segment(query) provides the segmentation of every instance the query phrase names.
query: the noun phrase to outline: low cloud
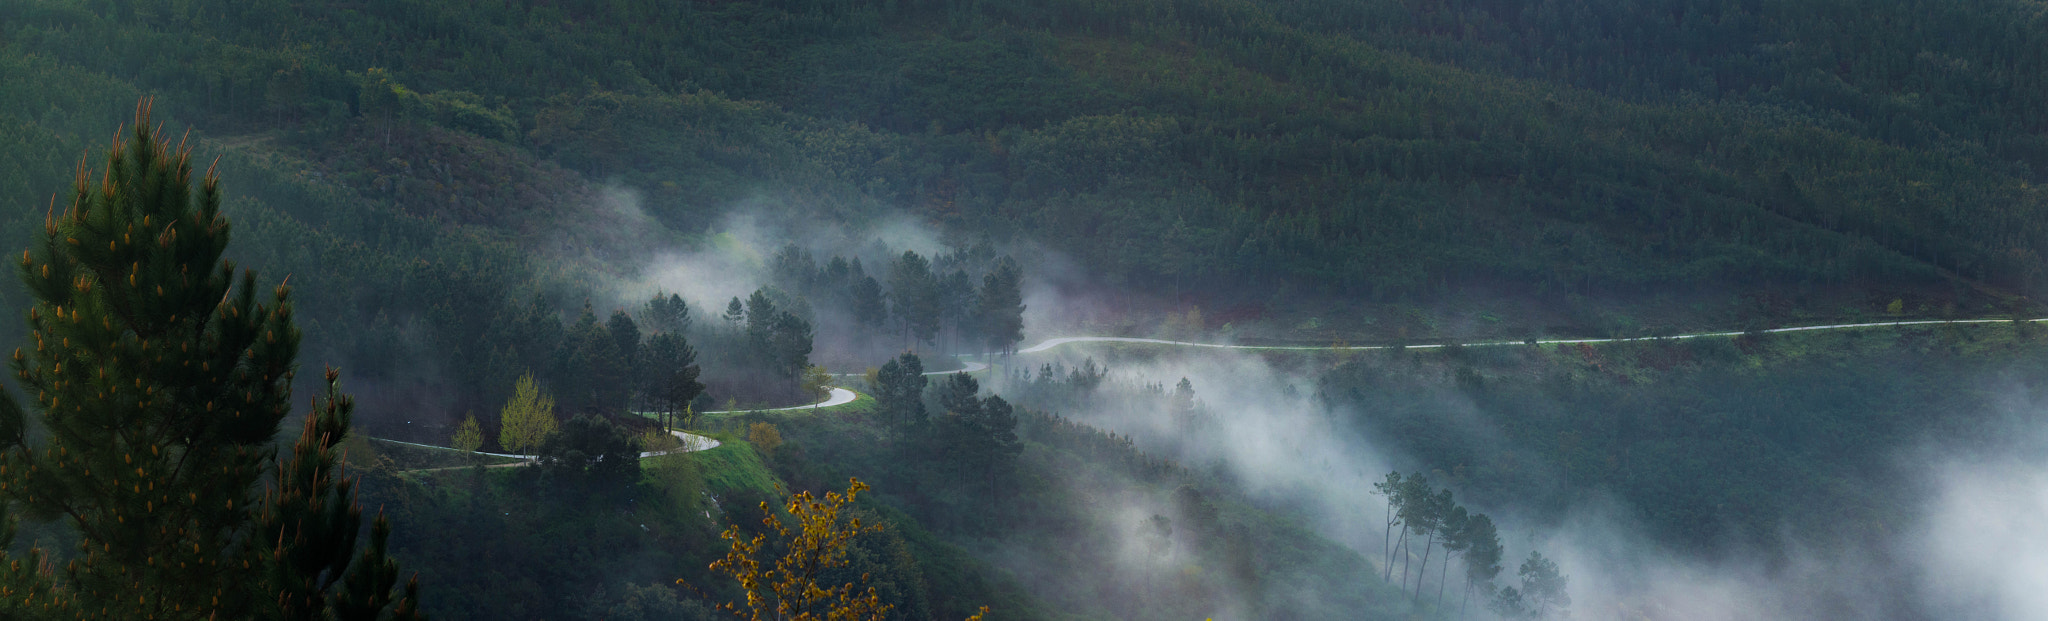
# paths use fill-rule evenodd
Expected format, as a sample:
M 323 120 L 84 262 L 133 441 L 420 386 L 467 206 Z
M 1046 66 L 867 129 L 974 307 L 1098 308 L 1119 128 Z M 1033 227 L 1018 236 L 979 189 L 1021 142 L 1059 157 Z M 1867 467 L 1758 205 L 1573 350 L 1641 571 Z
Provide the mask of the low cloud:
M 1924 490 L 1920 506 L 1897 507 L 1898 523 L 1878 525 L 1869 540 L 1841 538 L 1824 547 L 1792 535 L 1789 525 L 1767 541 L 1719 541 L 1711 551 L 1682 551 L 1652 537 L 1627 503 L 1587 490 L 1562 516 L 1537 517 L 1516 506 L 1473 507 L 1496 517 L 1507 552 L 1499 585 L 1515 585 L 1517 566 L 1534 549 L 1555 561 L 1570 579 L 1573 618 L 1705 621 L 1763 619 L 2048 619 L 2048 459 L 2047 442 L 2011 442 L 2006 446 L 1963 449 L 1903 448 L 1898 459 L 1921 478 L 1894 482 L 1902 488 Z M 1408 460 L 1342 424 L 1312 392 L 1313 381 L 1301 370 L 1279 368 L 1256 355 L 1217 350 L 1166 350 L 1135 354 L 1071 345 L 1051 355 L 1070 367 L 1087 355 L 1108 361 L 1112 382 L 1131 388 L 1156 384 L 1166 391 L 1150 401 L 1106 403 L 1069 413 L 1085 422 L 1135 438 L 1141 450 L 1173 458 L 1199 471 L 1220 473 L 1267 507 L 1295 514 L 1317 532 L 1377 563 L 1381 556 L 1383 498 L 1369 494 L 1371 481 Z M 1165 407 L 1166 394 L 1181 377 L 1189 378 L 1214 420 L 1193 432 L 1178 428 Z M 2015 426 L 2004 438 L 2039 438 L 2045 433 L 2036 415 L 1988 412 L 1986 416 Z M 1504 442 L 1476 412 L 1472 418 L 1445 422 L 1476 442 Z M 1128 523 L 1131 511 L 1118 509 L 1105 523 Z M 1447 599 L 1457 600 L 1456 566 Z M 1441 565 L 1431 565 L 1431 590 Z M 1445 412 L 1471 411 L 1450 403 Z
M 2029 459 L 2016 456 L 1958 460 L 1934 467 L 1935 492 L 1917 537 L 1912 538 L 1913 553 L 1925 563 L 1921 589 L 1930 601 L 1938 603 L 1950 619 L 2048 619 L 2048 462 L 2037 453 Z

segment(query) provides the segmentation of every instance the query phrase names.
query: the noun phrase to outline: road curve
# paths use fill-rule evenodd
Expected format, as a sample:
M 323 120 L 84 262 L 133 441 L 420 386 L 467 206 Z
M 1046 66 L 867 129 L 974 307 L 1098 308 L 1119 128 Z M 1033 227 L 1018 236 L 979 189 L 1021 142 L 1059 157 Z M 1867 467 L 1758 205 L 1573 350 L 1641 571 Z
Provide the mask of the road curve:
M 736 413 L 788 411 L 829 407 L 850 403 L 857 399 L 858 394 L 846 388 L 832 387 L 826 399 L 814 403 L 803 405 L 778 408 L 721 410 L 700 412 L 698 414 L 727 414 Z
M 645 458 L 677 453 L 697 452 L 717 448 L 722 442 L 712 438 L 679 430 L 670 430 L 671 434 L 678 438 L 681 443 L 679 448 L 663 451 L 649 451 L 640 453 L 639 457 Z M 450 447 L 399 441 L 381 438 L 369 437 L 371 440 L 438 450 L 460 451 Z M 498 457 L 530 460 L 538 456 L 531 455 L 490 453 L 478 451 L 477 454 Z M 439 470 L 448 468 L 421 469 L 420 471 Z M 504 465 L 518 465 L 516 464 L 500 464 Z
M 848 389 L 835 387 L 831 389 L 826 399 L 812 404 L 759 410 L 738 410 L 705 412 L 701 414 L 717 414 L 762 411 L 766 412 L 785 411 L 830 407 L 850 403 L 858 398 L 858 394 Z M 718 447 L 722 444 L 715 439 L 679 430 L 669 431 L 683 443 L 681 448 L 664 451 L 641 452 L 640 457 L 645 458 L 669 454 L 702 451 Z M 370 437 L 369 439 L 384 442 L 431 449 L 454 451 L 459 449 L 441 446 Z M 508 458 L 532 460 L 534 455 L 491 453 L 478 451 L 483 455 Z

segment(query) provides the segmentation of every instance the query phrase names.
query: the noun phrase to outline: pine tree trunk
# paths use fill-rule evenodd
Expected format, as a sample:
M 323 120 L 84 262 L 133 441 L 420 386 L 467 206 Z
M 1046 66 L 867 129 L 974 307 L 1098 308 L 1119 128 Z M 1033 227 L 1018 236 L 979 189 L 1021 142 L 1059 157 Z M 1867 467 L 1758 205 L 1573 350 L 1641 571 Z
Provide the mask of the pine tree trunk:
M 1391 572 L 1394 562 L 1399 559 L 1399 553 L 1405 543 L 1406 535 L 1406 525 L 1403 523 L 1403 529 L 1400 537 L 1396 539 L 1393 548 L 1389 550 L 1386 571 L 1386 581 L 1391 583 Z M 1404 571 L 1404 584 L 1405 582 L 1405 569 Z
M 1444 593 L 1447 583 L 1448 566 L 1451 559 L 1449 551 L 1442 563 L 1442 567 L 1440 571 L 1439 594 L 1437 606 L 1441 610 Z
M 1464 593 L 1463 601 L 1461 605 L 1459 620 L 1464 619 L 1469 603 L 1470 594 L 1473 584 L 1472 578 L 1468 575 L 1467 586 Z
M 1403 564 L 1403 580 L 1400 584 L 1401 590 L 1405 591 L 1407 586 L 1406 579 L 1408 575 L 1412 559 L 1412 550 L 1410 544 L 1410 539 L 1406 536 L 1407 530 L 1405 523 L 1404 525 L 1400 548 L 1400 558 Z
M 1415 586 L 1415 599 L 1419 602 L 1420 591 L 1426 581 L 1426 569 L 1429 558 L 1434 542 L 1435 533 L 1433 531 L 1425 543 L 1425 553 L 1418 569 L 1417 582 Z
M 1391 567 L 1393 559 L 1392 529 L 1394 522 L 1391 511 L 1392 505 L 1391 500 L 1387 506 L 1387 519 L 1383 539 L 1383 545 L 1385 561 L 1385 572 L 1384 581 L 1391 581 Z

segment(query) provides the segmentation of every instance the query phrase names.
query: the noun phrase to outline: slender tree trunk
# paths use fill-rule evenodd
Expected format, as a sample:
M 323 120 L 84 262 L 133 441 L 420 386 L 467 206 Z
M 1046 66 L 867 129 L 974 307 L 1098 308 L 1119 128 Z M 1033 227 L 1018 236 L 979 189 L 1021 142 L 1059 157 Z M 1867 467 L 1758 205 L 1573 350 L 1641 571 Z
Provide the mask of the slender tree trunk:
M 1409 571 L 1412 559 L 1412 548 L 1410 544 L 1410 539 L 1407 535 L 1407 528 L 1404 523 L 1400 549 L 1402 550 L 1400 557 L 1403 564 L 1403 580 L 1401 584 L 1401 590 L 1406 591 L 1406 581 Z
M 1462 621 L 1464 619 L 1466 611 L 1469 605 L 1469 599 L 1471 590 L 1473 585 L 1473 582 L 1468 572 L 1467 587 L 1464 592 L 1463 601 L 1461 604 L 1459 619 Z
M 1433 531 L 1425 543 L 1425 552 L 1418 569 L 1417 582 L 1415 586 L 1415 599 L 1419 602 L 1421 588 L 1426 581 L 1426 568 L 1434 542 L 1435 534 Z
M 1441 609 L 1445 589 L 1447 585 L 1447 575 L 1449 563 L 1451 559 L 1451 554 L 1447 550 L 1446 558 L 1441 563 L 1442 567 L 1440 571 L 1439 594 L 1437 608 Z
M 1390 501 L 1387 506 L 1387 517 L 1384 531 L 1383 544 L 1386 574 L 1382 580 L 1391 582 L 1391 567 L 1393 559 L 1392 530 L 1394 523 L 1392 515 L 1392 504 Z
M 1393 545 L 1387 552 L 1387 562 L 1385 570 L 1385 581 L 1391 582 L 1391 571 L 1394 564 L 1398 558 L 1397 555 L 1402 543 L 1402 539 L 1395 539 Z M 1405 539 L 1405 524 L 1403 524 L 1403 529 L 1401 537 Z M 1389 529 L 1393 528 L 1390 524 Z

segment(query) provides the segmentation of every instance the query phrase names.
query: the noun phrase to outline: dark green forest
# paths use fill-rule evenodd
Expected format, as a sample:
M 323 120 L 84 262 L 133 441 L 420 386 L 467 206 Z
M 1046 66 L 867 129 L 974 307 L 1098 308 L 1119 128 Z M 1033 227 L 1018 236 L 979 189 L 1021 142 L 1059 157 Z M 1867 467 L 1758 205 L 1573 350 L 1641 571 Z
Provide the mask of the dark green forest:
M 687 237 L 736 205 L 853 224 L 899 209 L 965 234 L 1046 241 L 1116 283 L 1223 306 L 1260 306 L 1285 294 L 1416 302 L 1480 290 L 1518 296 L 1640 297 L 1702 292 L 1790 298 L 1793 305 L 1883 303 L 1908 293 L 1973 307 L 2029 294 L 2041 279 L 2039 167 L 2048 150 L 2042 127 L 2043 16 L 2029 3 L 1768 6 L 1738 2 L 1569 3 L 1069 2 L 1042 7 L 998 3 L 852 2 L 78 2 L 30 0 L 6 8 L 4 50 L 14 76 L 6 114 L 27 150 L 6 181 L 8 195 L 33 198 L 105 116 L 81 114 L 154 92 L 174 116 L 298 183 L 352 199 L 350 209 L 310 210 L 256 191 L 302 224 L 347 240 L 400 240 L 401 214 L 435 230 L 471 225 L 514 238 L 587 201 L 593 184 L 616 182 L 644 193 L 648 214 Z M 373 207 L 389 214 L 348 225 Z

